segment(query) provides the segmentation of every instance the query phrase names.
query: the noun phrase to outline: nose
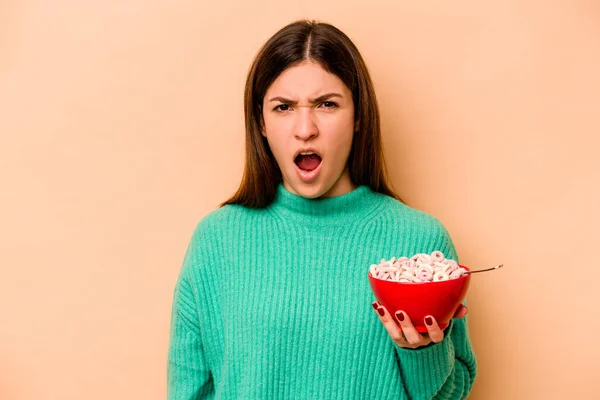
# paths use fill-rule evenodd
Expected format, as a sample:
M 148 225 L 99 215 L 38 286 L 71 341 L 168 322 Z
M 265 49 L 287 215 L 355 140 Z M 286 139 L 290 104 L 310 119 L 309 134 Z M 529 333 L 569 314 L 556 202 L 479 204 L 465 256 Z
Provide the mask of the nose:
M 298 111 L 296 115 L 296 124 L 294 132 L 295 136 L 297 139 L 306 141 L 317 136 L 319 132 L 316 124 L 314 118 L 312 111 L 312 107 L 298 107 Z

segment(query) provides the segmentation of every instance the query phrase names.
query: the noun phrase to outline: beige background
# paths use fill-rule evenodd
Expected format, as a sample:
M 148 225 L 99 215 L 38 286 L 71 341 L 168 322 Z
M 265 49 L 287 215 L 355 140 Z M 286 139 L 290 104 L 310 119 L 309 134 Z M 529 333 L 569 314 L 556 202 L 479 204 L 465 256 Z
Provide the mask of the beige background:
M 386 152 L 394 186 L 411 205 L 438 216 L 451 231 L 464 264 L 475 268 L 505 263 L 504 270 L 473 277 L 470 295 L 471 333 L 480 368 L 472 399 L 530 399 L 599 398 L 599 360 L 598 263 L 600 106 L 600 7 L 596 1 L 386 1 L 365 5 L 364 0 L 229 2 L 183 1 L 81 1 L 3 0 L 0 7 L 0 399 L 164 399 L 166 355 L 172 290 L 194 224 L 236 189 L 243 167 L 242 91 L 247 68 L 260 45 L 279 28 L 300 17 L 315 18 L 335 24 L 355 41 L 372 71 L 381 107 Z

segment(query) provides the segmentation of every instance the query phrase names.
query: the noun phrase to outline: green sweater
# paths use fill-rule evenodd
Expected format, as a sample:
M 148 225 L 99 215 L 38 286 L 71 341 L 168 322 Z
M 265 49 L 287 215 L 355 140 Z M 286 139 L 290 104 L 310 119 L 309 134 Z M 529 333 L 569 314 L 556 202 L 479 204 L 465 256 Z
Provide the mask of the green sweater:
M 383 259 L 441 250 L 448 258 L 458 259 L 447 230 L 437 219 L 363 186 L 339 197 L 311 200 L 292 194 L 280 184 L 274 202 L 265 209 L 251 209 L 236 205 L 226 205 L 205 216 L 194 231 L 174 291 L 167 369 L 167 397 L 172 400 L 205 399 L 350 399 L 354 400 L 403 399 L 458 399 L 467 397 L 475 377 L 476 367 L 465 319 L 453 319 L 443 341 L 415 350 L 400 348 L 393 342 L 371 306 L 374 297 L 367 278 L 369 266 Z

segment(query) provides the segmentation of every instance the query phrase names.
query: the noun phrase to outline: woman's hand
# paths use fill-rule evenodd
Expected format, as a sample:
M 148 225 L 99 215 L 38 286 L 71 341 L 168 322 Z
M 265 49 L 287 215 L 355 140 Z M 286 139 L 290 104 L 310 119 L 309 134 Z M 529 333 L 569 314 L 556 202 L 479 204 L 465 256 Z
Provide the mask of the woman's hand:
M 425 346 L 433 342 L 437 343 L 442 341 L 445 333 L 441 330 L 436 321 L 432 316 L 426 316 L 424 322 L 428 332 L 427 334 L 422 334 L 417 331 L 407 314 L 400 310 L 395 313 L 396 320 L 392 317 L 386 309 L 375 300 L 372 305 L 385 328 L 392 339 L 398 346 L 403 348 L 414 349 Z M 456 311 L 453 318 L 461 318 L 465 316 L 468 310 L 465 306 L 461 304 Z M 400 323 L 399 327 L 396 321 Z

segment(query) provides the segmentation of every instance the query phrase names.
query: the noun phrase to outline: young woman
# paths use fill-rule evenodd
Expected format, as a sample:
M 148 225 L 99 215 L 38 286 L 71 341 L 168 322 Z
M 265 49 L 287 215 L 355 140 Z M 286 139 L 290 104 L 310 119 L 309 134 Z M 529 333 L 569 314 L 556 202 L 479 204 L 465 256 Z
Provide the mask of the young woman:
M 249 71 L 245 91 L 246 161 L 243 179 L 236 194 L 200 221 L 192 236 L 174 292 L 168 360 L 168 399 L 178 399 L 457 399 L 467 397 L 477 372 L 464 315 L 467 309 L 461 305 L 449 327 L 443 332 L 432 317 L 425 318 L 429 333 L 419 335 L 404 312 L 392 316 L 374 300 L 367 277 L 369 266 L 379 260 L 441 250 L 447 258 L 458 259 L 448 232 L 436 218 L 405 205 L 388 185 L 382 150 L 379 113 L 373 86 L 366 66 L 356 47 L 344 33 L 328 24 L 300 20 L 281 29 L 260 50 Z

